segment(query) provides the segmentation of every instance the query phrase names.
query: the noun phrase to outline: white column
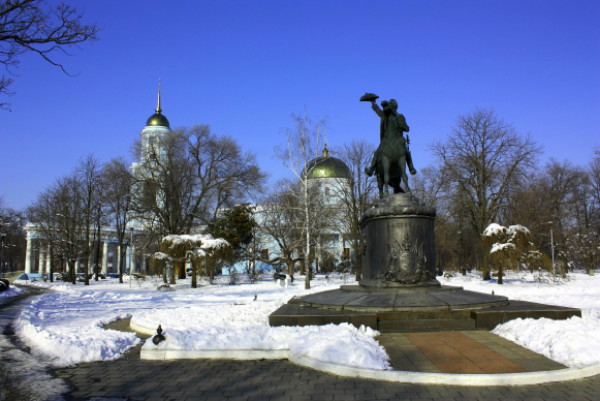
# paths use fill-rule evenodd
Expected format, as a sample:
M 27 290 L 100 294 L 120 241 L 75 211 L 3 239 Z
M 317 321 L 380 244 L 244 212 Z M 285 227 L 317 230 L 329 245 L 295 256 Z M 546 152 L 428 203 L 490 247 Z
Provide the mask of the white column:
M 108 245 L 109 245 L 107 241 L 105 241 L 103 242 L 102 265 L 102 271 L 101 269 L 102 274 L 106 275 L 107 273 L 108 259 Z
M 38 251 L 39 251 L 38 260 L 38 266 L 37 273 L 42 274 L 43 272 L 44 265 L 45 259 L 45 252 L 42 248 L 40 243 L 40 245 Z
M 133 273 L 136 272 L 136 261 L 135 254 L 136 250 L 134 245 L 131 245 L 130 250 L 130 266 L 131 272 L 129 273 Z
M 121 260 L 121 246 L 119 245 L 117 245 L 117 255 L 116 259 L 117 261 L 116 268 L 116 272 L 118 273 L 120 272 Z
M 75 263 L 75 273 L 76 275 L 79 271 L 80 266 L 80 262 L 78 258 Z
M 46 262 L 45 271 L 48 275 L 50 274 L 51 266 L 51 257 L 50 246 L 47 246 L 46 251 Z M 48 278 L 49 280 L 49 277 Z
M 26 252 L 25 269 L 25 273 L 31 273 L 32 252 L 33 252 L 32 242 L 33 240 L 28 232 L 27 239 Z

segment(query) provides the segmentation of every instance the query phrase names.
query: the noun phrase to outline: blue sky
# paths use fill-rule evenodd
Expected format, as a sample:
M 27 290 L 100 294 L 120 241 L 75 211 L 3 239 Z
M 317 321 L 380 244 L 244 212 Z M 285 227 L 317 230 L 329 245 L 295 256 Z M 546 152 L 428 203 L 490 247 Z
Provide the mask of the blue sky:
M 396 98 L 411 128 L 411 148 L 417 170 L 434 162 L 430 146 L 434 140 L 445 140 L 457 118 L 478 108 L 491 108 L 523 134 L 528 134 L 545 148 L 542 163 L 551 157 L 584 166 L 600 143 L 600 4 L 595 0 L 554 1 L 550 0 L 407 1 L 307 0 L 135 1 L 93 0 L 73 3 L 84 12 L 85 21 L 97 23 L 102 29 L 97 42 L 83 45 L 60 59 L 75 77 L 69 77 L 31 54 L 22 57 L 12 89 L 17 93 L 10 98 L 12 112 L 0 111 L 0 193 L 7 206 L 23 210 L 59 177 L 70 173 L 83 157 L 93 153 L 102 163 L 120 155 L 131 159 L 130 149 L 155 107 L 158 78 L 162 80 L 162 107 L 173 128 L 209 123 L 215 133 L 233 136 L 246 151 L 255 153 L 262 168 L 271 173 L 271 181 L 290 175 L 274 155 L 274 146 L 284 143 L 284 130 L 292 127 L 292 113 L 327 119 L 326 138 L 331 148 L 358 138 L 378 143 L 378 119 L 359 97 L 368 90 L 386 99 Z

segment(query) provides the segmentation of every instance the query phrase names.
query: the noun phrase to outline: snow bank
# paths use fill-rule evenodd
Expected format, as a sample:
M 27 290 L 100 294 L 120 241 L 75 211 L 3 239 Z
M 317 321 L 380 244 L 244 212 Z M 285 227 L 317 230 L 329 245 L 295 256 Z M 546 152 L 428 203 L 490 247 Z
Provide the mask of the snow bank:
M 8 290 L 0 292 L 0 301 L 4 299 L 6 299 L 20 294 L 24 291 L 22 289 L 17 287 L 13 285 L 11 285 Z
M 186 348 L 191 340 L 199 347 L 211 346 L 234 349 L 243 343 L 245 348 L 291 347 L 279 339 L 287 336 L 276 329 L 268 326 L 268 315 L 293 296 L 337 288 L 342 280 L 327 280 L 322 277 L 312 282 L 313 290 L 304 290 L 304 284 L 301 279 L 289 287 L 279 287 L 270 280 L 255 284 L 223 285 L 207 285 L 191 290 L 189 280 L 183 280 L 175 286 L 176 291 L 160 292 L 155 289 L 161 282 L 157 280 L 148 280 L 144 282 L 119 284 L 117 280 L 92 281 L 90 286 L 74 285 L 67 283 L 36 283 L 31 285 L 50 287 L 56 291 L 31 299 L 15 322 L 16 333 L 31 347 L 33 353 L 54 366 L 62 366 L 91 361 L 116 359 L 140 341 L 135 334 L 103 329 L 103 325 L 115 320 L 130 316 L 138 322 L 144 322 L 150 327 L 157 327 L 160 321 L 173 340 L 179 338 L 176 343 Z M 369 366 L 386 367 L 387 356 L 374 339 L 374 332 L 367 330 L 360 331 L 341 326 L 333 326 L 326 331 L 327 337 L 342 339 L 368 348 L 362 356 L 346 356 L 337 360 L 350 364 L 357 360 L 371 361 Z M 295 328 L 297 337 L 302 337 L 315 328 Z M 377 366 L 368 355 L 376 355 L 381 354 Z M 336 343 L 331 342 L 321 347 L 333 349 Z M 298 352 L 310 353 L 299 345 Z M 330 350 L 327 355 L 335 353 Z
M 111 304 L 109 295 L 90 291 L 66 293 L 53 293 L 35 297 L 29 305 L 25 306 L 15 324 L 15 329 L 19 336 L 23 337 L 31 348 L 33 353 L 44 356 L 49 363 L 60 366 L 99 360 L 109 360 L 119 358 L 122 353 L 139 342 L 135 334 L 103 329 L 103 325 L 111 321 L 129 316 L 123 311 L 109 309 Z
M 388 357 L 384 350 L 374 339 L 379 333 L 369 328 L 358 329 L 348 324 L 300 327 L 269 327 L 267 318 L 276 305 L 270 301 L 260 301 L 261 297 L 257 297 L 258 302 L 251 301 L 247 304 L 228 304 L 202 305 L 169 309 L 154 309 L 137 313 L 132 319 L 132 326 L 156 328 L 160 324 L 167 340 L 156 346 L 149 340 L 144 344 L 144 349 L 203 350 L 286 350 L 299 355 L 349 366 L 377 369 L 389 369 Z
M 543 355 L 548 358 L 570 367 L 581 367 L 600 363 L 600 357 L 598 353 L 600 349 L 600 320 L 598 316 L 594 317 L 575 317 L 565 320 L 554 320 L 545 318 L 537 319 L 515 319 L 496 327 L 492 332 L 498 335 Z
M 358 329 L 350 324 L 343 323 L 338 325 L 331 324 L 322 326 L 284 327 L 252 326 L 232 328 L 226 327 L 207 327 L 203 329 L 166 330 L 162 333 L 167 339 L 158 345 L 154 345 L 150 339 L 145 342 L 142 349 L 151 350 L 264 350 L 287 350 L 292 354 L 331 363 L 347 366 L 381 370 L 389 369 L 388 356 L 383 348 L 374 339 L 379 333 L 369 328 L 362 327 Z
M 54 292 L 31 298 L 15 323 L 16 332 L 37 356 L 56 366 L 61 366 L 88 361 L 114 359 L 139 342 L 135 334 L 102 329 L 103 325 L 120 318 L 131 316 L 134 323 L 154 330 L 161 323 L 168 341 L 158 346 L 183 349 L 256 349 L 271 350 L 286 349 L 291 353 L 341 365 L 374 369 L 388 369 L 388 357 L 375 339 L 377 333 L 369 329 L 357 329 L 348 324 L 298 327 L 268 327 L 268 315 L 294 296 L 338 288 L 343 279 L 329 280 L 319 277 L 311 282 L 312 290 L 306 291 L 302 280 L 297 280 L 288 287 L 280 287 L 269 280 L 254 284 L 224 285 L 206 285 L 191 290 L 189 281 L 185 280 L 174 286 L 175 291 L 161 292 L 156 290 L 161 281 L 149 279 L 144 282 L 118 284 L 118 280 L 93 281 L 90 286 L 41 282 L 30 285 L 51 287 Z M 600 275 L 570 274 L 568 281 L 554 282 L 536 275 L 507 272 L 504 285 L 482 280 L 479 276 L 472 275 L 440 279 L 442 284 L 460 286 L 468 290 L 507 296 L 513 299 L 581 308 L 584 316 L 561 321 L 543 319 L 519 319 L 497 326 L 494 332 L 568 366 L 579 366 L 600 363 Z M 153 343 L 147 342 L 143 347 L 154 347 Z

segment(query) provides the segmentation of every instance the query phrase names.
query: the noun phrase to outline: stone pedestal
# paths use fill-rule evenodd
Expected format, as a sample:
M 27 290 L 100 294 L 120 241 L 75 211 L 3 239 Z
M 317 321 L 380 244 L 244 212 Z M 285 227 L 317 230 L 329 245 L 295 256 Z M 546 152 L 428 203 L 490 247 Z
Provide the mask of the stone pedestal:
M 362 262 L 362 279 L 359 284 L 364 287 L 389 288 L 417 287 L 426 286 L 441 286 L 436 279 L 434 223 L 435 217 L 435 210 L 423 205 L 413 195 L 400 193 L 387 196 L 375 207 L 368 210 L 365 214 L 361 223 L 361 228 L 365 246 Z
M 581 316 L 581 310 L 509 300 L 502 296 L 466 291 L 461 288 L 441 286 L 436 279 L 434 233 L 435 210 L 420 204 L 416 198 L 409 194 L 391 194 L 375 207 L 366 212 L 362 222 L 362 232 L 366 247 L 363 257 L 363 278 L 358 285 L 341 286 L 340 289 L 320 292 L 292 299 L 269 316 L 269 323 L 273 326 L 313 325 L 348 322 L 358 327 L 365 325 L 382 332 L 411 332 L 418 331 L 491 329 L 498 324 L 514 318 L 541 317 L 564 319 L 574 316 Z

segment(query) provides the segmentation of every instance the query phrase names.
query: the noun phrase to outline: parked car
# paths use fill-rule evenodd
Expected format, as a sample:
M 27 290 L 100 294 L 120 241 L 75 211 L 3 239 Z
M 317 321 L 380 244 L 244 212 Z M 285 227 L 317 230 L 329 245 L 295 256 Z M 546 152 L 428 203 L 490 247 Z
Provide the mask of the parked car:
M 23 273 L 14 280 L 17 281 L 23 281 L 32 282 L 44 280 L 42 274 L 34 273 Z

